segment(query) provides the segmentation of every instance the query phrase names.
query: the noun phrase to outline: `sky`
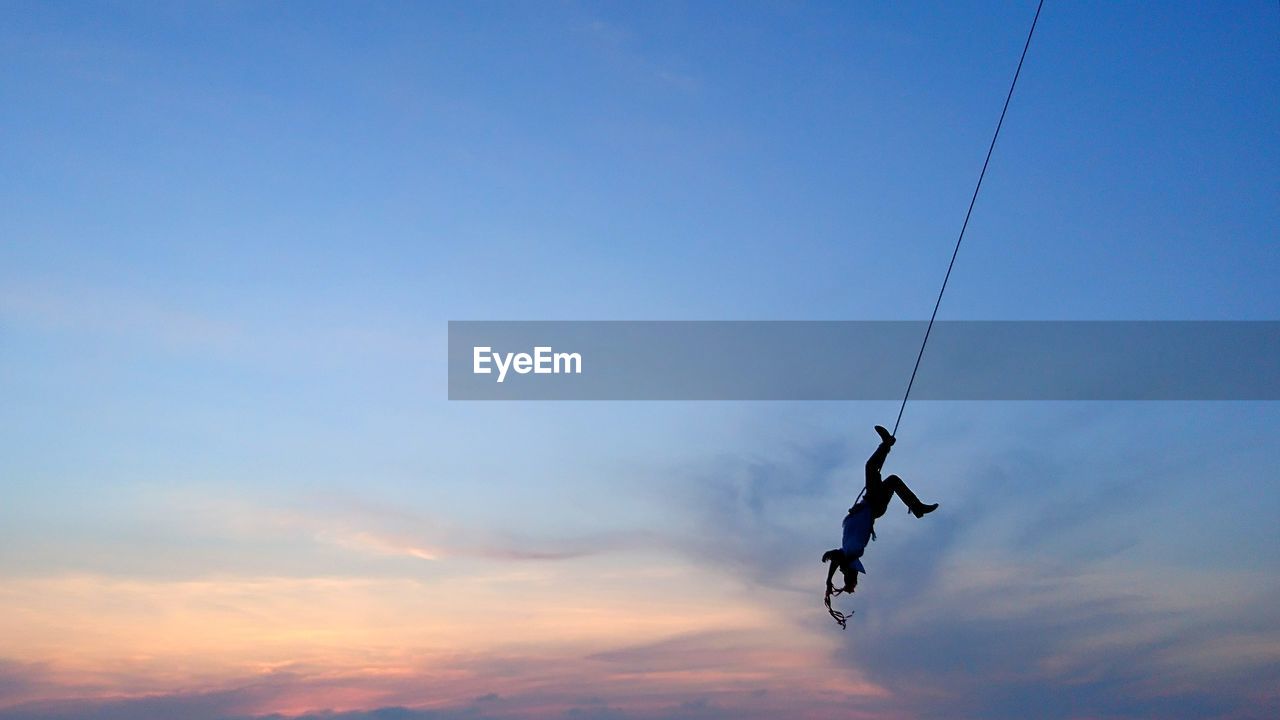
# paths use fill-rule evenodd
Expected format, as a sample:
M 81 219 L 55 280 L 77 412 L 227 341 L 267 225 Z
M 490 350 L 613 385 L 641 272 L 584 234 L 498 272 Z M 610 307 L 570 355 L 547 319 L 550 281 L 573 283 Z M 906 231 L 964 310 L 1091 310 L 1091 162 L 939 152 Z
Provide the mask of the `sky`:
M 821 552 L 834 546 L 880 424 L 891 424 L 897 403 L 464 403 L 445 399 L 447 320 L 874 320 L 927 318 L 1035 7 L 1033 3 L 584 3 L 5 3 L 0 9 L 0 613 L 0 720 L 604 718 L 1273 718 L 1280 712 L 1280 409 L 1272 402 L 911 402 L 887 467 L 941 509 L 920 521 L 895 506 L 878 524 L 846 632 L 823 611 Z M 1280 9 L 1273 3 L 1055 2 L 1047 1 L 939 317 L 990 320 L 1274 320 L 1280 317 Z

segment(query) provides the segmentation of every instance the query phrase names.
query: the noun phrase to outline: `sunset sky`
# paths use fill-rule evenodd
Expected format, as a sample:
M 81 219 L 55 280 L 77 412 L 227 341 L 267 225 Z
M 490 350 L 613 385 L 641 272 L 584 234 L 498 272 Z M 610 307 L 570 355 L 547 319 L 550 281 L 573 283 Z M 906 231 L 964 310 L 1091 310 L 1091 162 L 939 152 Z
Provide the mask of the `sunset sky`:
M 1280 709 L 1280 404 L 1264 402 L 912 402 L 887 465 L 940 510 L 919 521 L 895 504 L 877 526 L 847 632 L 822 609 L 823 551 L 835 545 L 880 423 L 892 426 L 898 403 L 449 402 L 445 394 L 448 320 L 927 319 L 1036 4 L 1008 3 L 246 3 L 8 2 L 0 6 L 0 537 L 0 720 L 246 720 L 280 715 L 341 720 L 776 718 L 1277 718 Z M 943 319 L 1280 320 L 1280 8 L 1274 3 L 1048 2 L 941 310 Z

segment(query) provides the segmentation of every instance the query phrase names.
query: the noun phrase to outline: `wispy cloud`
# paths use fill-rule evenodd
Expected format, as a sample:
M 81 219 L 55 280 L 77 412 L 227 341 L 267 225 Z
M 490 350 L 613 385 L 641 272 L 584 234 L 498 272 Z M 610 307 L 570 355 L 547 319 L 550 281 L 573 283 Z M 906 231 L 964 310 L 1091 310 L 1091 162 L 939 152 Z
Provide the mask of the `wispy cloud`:
M 807 653 L 787 652 L 776 633 L 745 627 L 735 630 L 683 633 L 655 643 L 626 644 L 593 652 L 561 645 L 525 654 L 509 652 L 463 652 L 419 658 L 394 667 L 339 671 L 325 666 L 294 665 L 265 672 L 255 677 L 223 679 L 216 688 L 163 692 L 82 694 L 79 698 L 34 700 L 0 708 L 2 720 L 101 718 L 217 720 L 283 715 L 308 717 L 381 718 L 501 717 L 506 718 L 601 717 L 665 718 L 670 717 L 823 717 L 840 711 L 843 716 L 868 716 L 855 710 L 844 714 L 851 703 L 883 692 L 864 682 L 852 682 L 812 665 Z
M 1071 421 L 1026 428 L 1016 449 L 994 441 L 947 478 L 915 477 L 921 495 L 943 500 L 943 511 L 920 522 L 906 516 L 897 505 L 879 524 L 880 539 L 868 550 L 869 573 L 858 593 L 845 601 L 858 612 L 831 660 L 886 690 L 886 702 L 863 704 L 881 711 L 935 717 L 1113 716 L 1118 717 L 1266 717 L 1275 706 L 1274 688 L 1280 683 L 1280 623 L 1275 580 L 1251 570 L 1209 567 L 1197 558 L 1151 552 L 1167 541 L 1108 508 L 1135 507 L 1162 514 L 1157 488 L 1195 483 L 1201 472 L 1194 455 L 1123 456 L 1111 445 L 1092 445 L 1091 473 L 1082 476 L 1073 454 L 1077 445 L 1094 444 L 1100 429 Z M 760 592 L 759 597 L 785 616 L 815 615 L 822 574 L 815 555 L 838 542 L 838 519 L 860 483 L 862 454 L 846 443 L 819 440 L 810 445 L 770 451 L 767 461 L 728 457 L 679 475 L 688 490 L 679 499 L 694 521 L 682 547 L 711 571 Z M 828 507 L 831 523 L 815 528 L 811 521 L 816 506 Z M 1204 538 L 1206 558 L 1231 541 Z M 1027 434 L 1053 434 L 1055 443 L 1028 445 Z M 1241 447 L 1263 464 L 1275 459 Z M 1194 513 L 1178 520 L 1196 528 Z M 1138 467 L 1147 475 L 1125 477 Z
M 206 360 L 257 363 L 272 367 L 285 366 L 295 372 L 307 364 L 324 366 L 372 356 L 379 358 L 383 367 L 409 357 L 422 364 L 431 361 L 429 350 L 438 337 L 423 338 L 421 330 L 408 325 L 374 324 L 350 308 L 335 306 L 320 317 L 300 317 L 284 302 L 279 308 L 209 305 L 173 289 L 145 291 L 137 288 L 56 280 L 30 279 L 0 283 L 0 323 L 30 331 L 71 336 L 88 343 L 118 341 L 129 343 L 132 352 L 192 355 Z
M 1268 717 L 1280 682 L 1280 586 L 1247 565 L 1211 567 L 1196 558 L 1159 554 L 1165 539 L 1145 536 L 1116 513 L 1074 511 L 1141 497 L 1134 487 L 1082 480 L 1072 471 L 1071 428 L 1058 426 L 1059 450 L 1010 452 L 995 442 L 947 476 L 894 457 L 925 496 L 943 500 L 943 510 L 919 522 L 896 508 L 882 520 L 862 588 L 846 602 L 858 611 L 848 633 L 836 630 L 820 609 L 820 552 L 838 541 L 839 519 L 860 483 L 863 446 L 831 439 L 710 459 L 672 471 L 670 483 L 653 486 L 670 514 L 660 533 L 557 537 L 513 526 L 498 530 L 360 502 L 270 504 L 242 499 L 155 495 L 186 526 L 263 552 L 289 537 L 322 559 L 296 575 L 261 572 L 296 555 L 296 546 L 265 565 L 227 565 L 219 573 L 115 577 L 89 574 L 15 578 L 0 591 L 0 633 L 24 664 L 6 667 L 8 717 L 144 717 L 190 704 L 192 718 L 316 712 L 462 714 L 473 717 L 656 717 L 721 716 L 1014 717 Z M 1165 473 L 1197 475 L 1200 467 L 1179 460 Z M 1139 457 L 1133 462 L 1155 468 L 1162 461 Z
M 577 35 L 585 40 L 606 62 L 633 77 L 661 86 L 685 92 L 694 92 L 702 86 L 700 80 L 687 69 L 687 65 L 672 55 L 659 55 L 651 49 L 645 50 L 636 34 L 620 24 L 597 16 L 582 20 L 576 27 Z
M 180 503 L 191 503 L 184 516 L 198 513 L 212 524 L 231 523 L 228 529 L 233 533 L 290 532 L 314 539 L 318 543 L 333 545 L 358 552 L 415 558 L 420 560 L 467 559 L 507 562 L 569 560 L 650 547 L 657 541 L 650 533 L 623 531 L 600 532 L 582 535 L 555 537 L 538 536 L 513 524 L 505 529 L 468 525 L 405 509 L 393 509 L 354 499 L 339 505 L 313 504 L 309 506 L 273 507 L 249 502 L 201 496 L 175 500 Z
M 25 282 L 4 284 L 0 291 L 0 319 L 12 324 L 39 329 L 131 338 L 146 338 L 173 349 L 224 349 L 243 340 L 243 329 L 235 325 L 153 299 L 144 299 L 134 292 L 79 285 Z

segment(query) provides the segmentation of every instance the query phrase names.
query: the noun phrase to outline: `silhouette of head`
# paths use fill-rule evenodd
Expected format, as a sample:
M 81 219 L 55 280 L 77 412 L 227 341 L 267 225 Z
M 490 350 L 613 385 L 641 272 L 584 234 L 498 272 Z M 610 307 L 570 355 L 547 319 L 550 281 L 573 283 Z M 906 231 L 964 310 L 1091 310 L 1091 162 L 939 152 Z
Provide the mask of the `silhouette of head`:
M 846 593 L 852 593 L 856 589 L 858 572 L 855 569 L 842 562 L 840 569 L 844 579 L 844 586 L 841 590 Z
M 844 578 L 844 583 L 841 592 L 852 593 L 856 587 L 857 581 L 857 571 L 847 563 L 845 555 L 841 549 L 834 549 L 826 552 L 822 557 L 822 562 L 834 562 Z

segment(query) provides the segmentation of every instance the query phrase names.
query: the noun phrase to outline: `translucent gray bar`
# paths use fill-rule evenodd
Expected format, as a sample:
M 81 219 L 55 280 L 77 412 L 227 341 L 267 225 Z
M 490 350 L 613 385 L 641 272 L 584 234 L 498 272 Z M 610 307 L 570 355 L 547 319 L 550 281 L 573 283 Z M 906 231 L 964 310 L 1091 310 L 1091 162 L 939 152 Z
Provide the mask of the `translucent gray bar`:
M 893 400 L 902 398 L 927 324 L 919 321 L 450 321 L 448 354 L 449 398 L 453 400 Z M 1280 400 L 1280 321 L 943 321 L 935 324 L 911 397 L 923 400 Z M 475 372 L 476 347 L 489 349 L 488 375 Z M 569 356 L 557 364 L 546 360 L 553 353 L 577 353 L 581 359 L 577 374 Z M 511 358 L 501 383 L 495 353 Z M 535 372 L 537 347 L 545 348 L 541 368 L 549 372 Z M 519 352 L 530 355 L 528 363 L 513 360 Z

